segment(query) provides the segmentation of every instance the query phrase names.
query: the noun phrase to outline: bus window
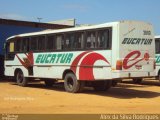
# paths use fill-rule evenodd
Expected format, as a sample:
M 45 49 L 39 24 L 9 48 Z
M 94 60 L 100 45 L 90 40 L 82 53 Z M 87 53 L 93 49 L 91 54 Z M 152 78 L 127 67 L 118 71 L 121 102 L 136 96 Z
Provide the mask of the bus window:
M 15 48 L 16 48 L 15 44 L 15 40 L 13 39 L 10 40 L 10 41 L 6 43 L 5 50 L 5 59 L 8 60 L 13 60 L 15 55 Z
M 57 45 L 57 50 L 63 50 L 64 48 L 64 36 L 62 35 L 57 35 L 56 38 L 56 45 L 57 43 L 56 47 Z
M 15 44 L 16 42 L 15 47 L 15 51 L 17 52 L 21 52 L 22 51 L 21 46 L 21 42 L 22 42 L 21 38 L 15 38 Z
M 76 38 L 75 42 L 74 46 L 75 44 L 75 48 L 79 49 L 83 49 L 84 47 L 84 32 L 77 32 L 76 34 Z
M 9 42 L 6 42 L 5 45 L 5 52 L 7 55 L 10 50 L 9 49 Z
M 9 52 L 14 52 L 14 42 L 10 42 L 9 48 Z
M 97 48 L 105 48 L 109 49 L 110 44 L 109 37 L 109 31 L 107 30 L 99 30 L 98 33 L 97 46 Z
M 96 32 L 87 32 L 87 39 L 86 44 L 86 48 L 96 48 Z
M 32 37 L 30 41 L 30 46 L 31 46 L 30 50 L 32 51 L 36 51 L 37 49 L 37 37 Z
M 73 49 L 76 47 L 73 48 L 75 39 L 75 35 L 73 33 L 71 34 L 70 33 L 66 34 L 66 35 L 65 39 L 66 37 L 65 42 L 65 49 Z
M 29 50 L 29 38 L 23 38 L 22 43 L 22 51 L 24 52 L 28 52 Z
M 8 59 L 8 55 L 10 50 L 9 46 L 9 42 L 6 42 L 5 47 L 5 59 Z
M 160 54 L 160 39 L 155 39 L 155 42 L 156 54 Z
M 44 51 L 45 49 L 45 36 L 39 36 L 38 39 L 38 50 L 40 51 Z
M 55 42 L 55 36 L 51 35 L 49 35 L 48 37 L 47 35 L 46 44 L 46 49 L 49 50 L 54 50 L 55 48 L 56 42 L 55 44 L 56 40 Z

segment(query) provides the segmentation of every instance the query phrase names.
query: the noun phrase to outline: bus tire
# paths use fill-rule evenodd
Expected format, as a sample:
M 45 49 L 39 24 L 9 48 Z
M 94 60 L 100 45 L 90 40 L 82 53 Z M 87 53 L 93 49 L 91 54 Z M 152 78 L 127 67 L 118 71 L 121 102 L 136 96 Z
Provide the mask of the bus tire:
M 109 89 L 112 85 L 112 81 L 110 80 L 106 80 L 104 81 L 98 81 L 94 82 L 93 86 L 94 90 L 99 91 L 105 91 Z
M 73 73 L 69 72 L 71 73 L 67 73 L 64 78 L 64 86 L 66 91 L 72 93 L 77 93 L 82 91 L 84 87 L 84 81 L 78 81 L 76 77 Z
M 19 86 L 23 86 L 23 87 L 27 86 L 28 82 L 28 79 L 25 77 L 24 76 L 23 72 L 20 70 L 19 69 L 16 73 L 16 77 L 15 75 L 16 79 L 16 81 Z
M 54 85 L 56 80 L 48 79 L 46 79 L 44 80 L 46 87 L 52 87 L 53 85 L 53 83 Z
M 140 78 L 134 78 L 133 81 L 134 84 L 140 84 L 142 81 L 142 79 Z

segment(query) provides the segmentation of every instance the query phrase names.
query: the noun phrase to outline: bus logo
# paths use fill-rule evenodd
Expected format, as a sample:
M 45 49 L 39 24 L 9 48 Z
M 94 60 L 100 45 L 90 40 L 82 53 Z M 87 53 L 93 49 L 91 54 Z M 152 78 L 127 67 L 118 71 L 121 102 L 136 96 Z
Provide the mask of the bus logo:
M 141 52 L 139 51 L 133 51 L 131 52 L 124 58 L 123 63 L 123 67 L 124 69 L 128 69 L 135 65 L 141 61 L 146 60 L 144 61 L 148 61 L 150 56 L 148 55 L 150 54 L 146 53 L 144 54 L 144 58 L 138 58 L 141 56 Z M 136 68 L 141 69 L 141 67 L 140 66 L 136 66 Z M 129 64 L 129 62 L 134 62 L 131 64 Z

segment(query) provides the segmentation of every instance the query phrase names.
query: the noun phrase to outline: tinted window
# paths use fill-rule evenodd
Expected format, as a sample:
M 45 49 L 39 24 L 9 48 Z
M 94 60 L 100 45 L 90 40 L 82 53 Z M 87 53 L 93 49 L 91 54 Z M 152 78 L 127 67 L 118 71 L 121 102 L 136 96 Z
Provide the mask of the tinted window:
M 95 31 L 91 32 L 93 31 L 89 32 L 87 32 L 86 41 L 86 48 L 96 48 L 96 32 Z
M 30 44 L 31 47 L 30 50 L 33 51 L 37 50 L 38 46 L 37 45 L 37 37 L 31 37 Z
M 97 44 L 97 48 L 109 48 L 110 46 L 109 32 L 109 30 L 99 30 L 98 33 Z
M 77 32 L 76 35 L 75 44 L 74 44 L 76 49 L 83 49 L 84 47 L 85 40 L 85 36 L 84 32 Z
M 160 54 L 160 39 L 157 39 L 156 37 L 155 42 L 156 54 Z
M 7 60 L 13 60 L 15 56 L 15 52 L 19 52 L 14 50 L 17 50 L 15 44 L 16 46 L 17 41 L 18 40 L 14 38 L 9 40 L 6 42 L 5 58 Z
M 63 50 L 64 48 L 64 35 L 57 35 L 56 38 L 56 46 L 57 48 L 55 49 L 59 50 Z
M 75 34 L 73 33 L 70 34 L 69 32 L 67 35 L 66 33 L 65 40 L 65 49 L 74 49 L 75 47 Z
M 40 51 L 44 51 L 45 49 L 45 36 L 39 36 L 38 39 L 38 50 Z
M 23 38 L 22 40 L 22 44 L 21 48 L 22 46 L 22 51 L 24 52 L 28 52 L 29 50 L 29 38 Z
M 32 36 L 29 38 L 24 38 L 21 40 L 20 40 L 21 38 L 16 38 L 15 51 L 28 52 L 29 50 L 34 51 L 44 51 L 49 50 L 47 51 L 60 50 L 82 50 L 89 49 L 87 50 L 98 49 L 111 49 L 111 38 L 112 32 L 110 28 L 106 28 L 102 29 L 97 29 L 78 31 L 54 34 L 37 36 Z
M 16 52 L 21 52 L 22 51 L 21 46 L 22 39 L 20 38 L 15 38 L 15 46 L 16 44 L 15 49 Z
M 46 49 L 49 50 L 53 50 L 57 47 L 55 47 L 56 43 L 55 36 L 53 35 L 49 35 L 48 37 L 47 35 L 46 44 Z

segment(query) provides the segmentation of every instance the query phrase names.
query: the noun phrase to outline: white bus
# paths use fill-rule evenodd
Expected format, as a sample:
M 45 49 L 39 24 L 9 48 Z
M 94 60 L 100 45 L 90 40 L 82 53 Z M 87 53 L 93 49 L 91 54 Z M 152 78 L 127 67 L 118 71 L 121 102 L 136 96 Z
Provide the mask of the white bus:
M 160 36 L 155 36 L 155 45 L 156 59 L 156 75 L 159 80 L 160 80 Z
M 155 76 L 155 60 L 154 62 L 155 54 L 155 44 L 154 37 L 153 28 L 151 24 L 139 21 L 120 21 L 116 22 L 106 23 L 98 25 L 77 27 L 64 29 L 37 32 L 33 33 L 22 34 L 13 36 L 7 39 L 6 44 L 5 69 L 5 75 L 15 77 L 18 85 L 22 86 L 26 86 L 29 79 L 38 78 L 44 80 L 46 85 L 49 86 L 54 84 L 56 80 L 64 80 L 64 86 L 66 91 L 74 93 L 81 91 L 85 85 L 88 86 L 88 85 L 92 86 L 96 90 L 105 90 L 111 87 L 111 82 L 125 78 L 132 78 L 137 81 L 144 77 L 150 77 Z

